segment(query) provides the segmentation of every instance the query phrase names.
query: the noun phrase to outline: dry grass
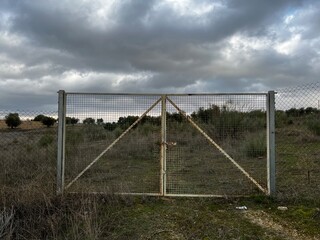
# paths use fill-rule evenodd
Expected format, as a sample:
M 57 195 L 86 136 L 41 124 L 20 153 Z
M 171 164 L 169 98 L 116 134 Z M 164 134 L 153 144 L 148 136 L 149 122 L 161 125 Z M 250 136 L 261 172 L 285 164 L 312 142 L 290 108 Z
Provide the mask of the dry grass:
M 235 206 L 242 205 L 242 200 L 229 201 L 225 199 L 217 202 L 213 200 L 191 199 L 174 200 L 170 199 L 118 197 L 110 194 L 104 196 L 70 195 L 60 198 L 55 197 L 56 128 L 48 128 L 37 122 L 27 121 L 18 129 L 10 129 L 4 126 L 0 132 L 0 209 L 4 214 L 3 228 L 7 239 L 283 239 L 283 233 L 271 228 L 264 229 L 258 223 L 249 221 L 244 215 L 235 210 Z M 168 148 L 168 174 L 172 181 L 168 188 L 170 192 L 183 191 L 206 193 L 215 190 L 228 194 L 238 191 L 246 191 L 247 195 L 256 193 L 233 166 L 222 158 L 220 153 L 212 148 L 202 136 L 187 125 L 179 126 L 168 124 L 168 141 L 176 142 L 177 146 Z M 81 192 L 101 190 L 150 191 L 159 191 L 159 173 L 160 141 L 159 128 L 139 126 L 123 139 L 81 178 L 76 188 Z M 278 140 L 280 172 L 279 189 L 288 192 L 280 193 L 286 201 L 290 195 L 300 204 L 316 204 L 315 193 L 319 186 L 315 170 L 319 168 L 319 141 L 315 141 L 316 137 L 300 130 L 295 126 L 289 126 L 293 129 L 282 129 L 284 138 Z M 80 125 L 67 127 L 67 143 L 66 180 L 69 181 L 115 139 L 119 136 L 119 131 L 110 132 L 105 130 L 100 126 L 89 126 Z M 227 138 L 218 142 L 253 175 L 257 178 L 265 179 L 265 158 L 249 157 L 242 151 L 244 138 L 233 139 Z M 293 211 L 289 223 L 295 224 L 307 236 L 319 236 L 316 226 L 320 219 L 309 215 L 297 215 Z M 257 209 L 261 208 L 261 204 L 248 200 L 245 204 Z M 267 208 L 276 209 L 273 203 L 266 203 Z M 309 183 L 307 176 L 308 167 L 311 167 Z M 310 138 L 310 141 L 300 140 L 300 137 Z M 312 211 L 316 212 L 316 207 L 312 206 Z M 305 195 L 309 197 L 308 201 L 304 200 Z M 116 188 L 108 187 L 115 184 Z
M 319 218 L 314 218 L 314 214 L 288 218 L 281 216 L 277 209 L 278 204 L 284 204 L 265 198 L 264 202 L 259 202 L 254 199 L 234 199 L 230 200 L 222 199 L 181 199 L 159 198 L 136 198 L 111 195 L 86 195 L 67 195 L 63 197 L 49 197 L 44 196 L 31 202 L 21 202 L 16 204 L 8 213 L 10 225 L 4 239 L 160 239 L 174 239 L 178 240 L 195 239 L 272 239 L 276 240 L 285 239 L 318 239 L 320 233 L 318 228 Z M 291 205 L 287 205 L 289 209 L 287 215 L 296 214 L 297 210 Z M 245 204 L 250 211 L 240 211 L 235 208 Z M 308 206 L 309 211 L 316 213 L 317 209 L 313 206 Z M 279 216 L 274 219 L 274 215 Z

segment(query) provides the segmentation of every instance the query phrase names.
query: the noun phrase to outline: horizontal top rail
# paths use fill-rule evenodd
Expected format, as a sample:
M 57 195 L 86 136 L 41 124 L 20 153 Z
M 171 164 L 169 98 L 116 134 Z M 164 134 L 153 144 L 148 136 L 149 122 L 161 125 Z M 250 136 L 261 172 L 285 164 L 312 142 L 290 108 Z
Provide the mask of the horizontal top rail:
M 129 96 L 160 96 L 164 95 L 169 96 L 207 96 L 234 95 L 258 95 L 260 96 L 267 95 L 267 93 L 222 93 L 182 93 L 178 94 L 172 93 L 167 94 L 163 93 L 164 94 L 160 93 L 100 93 L 80 92 L 66 92 L 66 94 L 71 95 L 110 95 Z

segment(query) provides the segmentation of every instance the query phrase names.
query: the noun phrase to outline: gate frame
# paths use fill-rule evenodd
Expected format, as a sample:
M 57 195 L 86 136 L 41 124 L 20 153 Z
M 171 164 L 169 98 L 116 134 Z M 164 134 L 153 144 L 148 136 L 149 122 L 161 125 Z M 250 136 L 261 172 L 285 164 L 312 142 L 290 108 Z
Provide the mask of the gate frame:
M 170 196 L 174 197 L 178 196 L 185 197 L 223 197 L 222 195 L 202 194 L 201 195 L 195 194 L 166 194 L 166 158 L 167 142 L 166 133 L 167 129 L 166 122 L 166 110 L 167 100 L 172 104 L 171 100 L 166 97 L 171 96 L 184 96 L 225 95 L 266 95 L 266 102 L 267 142 L 267 188 L 266 195 L 275 196 L 276 192 L 275 145 L 275 91 L 270 91 L 267 93 L 216 93 L 208 94 L 210 93 L 194 94 L 146 94 L 124 93 L 67 93 L 63 90 L 58 90 L 58 120 L 57 160 L 57 166 L 56 193 L 59 195 L 64 193 L 65 187 L 64 177 L 65 173 L 65 147 L 66 125 L 66 114 L 67 94 L 79 94 L 102 95 L 118 95 L 149 96 L 159 96 L 161 104 L 161 140 L 160 163 L 160 189 L 159 193 L 118 193 L 121 194 L 159 196 Z M 101 154 L 68 185 L 67 188 L 75 181 L 106 152 L 106 150 Z M 193 124 L 193 122 L 186 114 L 185 116 L 190 122 L 195 127 L 211 142 L 211 140 L 206 137 L 206 133 L 203 134 L 201 128 Z M 130 126 L 123 134 L 127 133 L 131 128 Z M 143 117 L 142 115 L 139 119 Z
M 275 92 L 273 91 L 269 91 L 267 95 L 267 101 L 266 99 L 267 107 L 267 160 L 267 174 L 268 193 L 266 193 L 270 196 L 275 196 L 276 194 L 276 166 L 275 145 Z

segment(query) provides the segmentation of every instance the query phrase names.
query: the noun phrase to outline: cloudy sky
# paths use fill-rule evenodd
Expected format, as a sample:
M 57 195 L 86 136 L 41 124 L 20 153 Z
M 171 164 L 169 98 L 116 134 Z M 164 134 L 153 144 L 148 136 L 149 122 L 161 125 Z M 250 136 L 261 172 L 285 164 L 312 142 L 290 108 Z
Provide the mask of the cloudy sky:
M 16 108 L 41 109 L 56 106 L 58 89 L 74 92 L 145 92 L 152 93 L 219 92 L 259 92 L 318 81 L 320 74 L 320 1 L 312 0 L 167 0 L 32 0 L 0 0 L 0 109 Z

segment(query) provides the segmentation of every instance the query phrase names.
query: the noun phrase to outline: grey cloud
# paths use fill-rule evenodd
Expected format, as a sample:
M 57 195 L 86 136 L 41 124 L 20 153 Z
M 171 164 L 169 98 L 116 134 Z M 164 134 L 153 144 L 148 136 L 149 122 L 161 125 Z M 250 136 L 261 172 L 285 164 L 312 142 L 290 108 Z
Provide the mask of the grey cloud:
M 155 4 L 156 1 L 148 1 L 146 5 L 144 1 L 123 1 L 120 7 L 116 7 L 115 17 L 117 22 L 117 28 L 109 31 L 104 31 L 88 28 L 86 14 L 91 10 L 73 12 L 66 8 L 55 7 L 53 2 L 48 1 L 54 6 L 42 8 L 42 3 L 21 1 L 13 24 L 13 31 L 28 35 L 33 45 L 38 44 L 63 50 L 83 59 L 85 65 L 94 69 L 121 69 L 130 71 L 130 65 L 139 65 L 134 63 L 140 60 L 139 56 L 142 51 L 146 52 L 150 49 L 171 53 L 172 48 L 178 45 L 187 47 L 191 43 L 200 44 L 219 41 L 240 30 L 249 30 L 260 26 L 266 18 L 271 18 L 285 5 L 284 1 L 278 1 L 282 3 L 267 4 L 268 8 L 264 7 L 263 1 L 249 1 L 240 5 L 235 1 L 228 1 L 226 5 L 232 9 L 217 13 L 213 10 L 209 17 L 209 23 L 203 27 L 189 21 L 185 23 L 186 18 L 178 19 L 170 9 L 159 10 L 156 14 L 155 23 L 151 15 L 149 19 L 152 28 L 144 26 L 141 20 Z
M 178 13 L 169 5 L 159 1 L 127 0 L 113 2 L 111 11 L 98 23 L 92 17 L 103 5 L 99 6 L 99 1 L 16 1 L 2 0 L 0 4 L 0 19 L 8 18 L 6 22 L 0 22 L 0 38 L 6 34 L 15 36 L 21 42 L 15 45 L 0 39 L 0 54 L 5 60 L 0 66 L 0 90 L 2 106 L 7 105 L 3 102 L 19 103 L 10 96 L 14 93 L 9 87 L 8 80 L 13 81 L 16 86 L 35 87 L 31 90 L 19 89 L 19 100 L 24 99 L 36 108 L 36 102 L 30 99 L 45 99 L 42 103 L 49 104 L 53 101 L 59 88 L 63 88 L 69 91 L 129 92 L 200 91 L 260 91 L 305 82 L 315 81 L 320 71 L 319 49 L 320 43 L 318 31 L 320 27 L 317 11 L 319 4 L 313 1 L 289 0 L 244 0 L 191 1 L 193 7 L 202 4 L 213 4 L 212 8 L 200 16 L 190 15 L 195 10 L 187 6 L 186 14 Z M 291 39 L 290 27 L 305 28 L 301 33 L 301 43 L 289 54 L 277 52 L 274 45 Z M 234 36 L 243 36 L 259 39 L 265 38 L 270 42 L 267 48 L 255 49 L 250 46 L 234 49 L 230 42 Z M 296 18 L 286 27 L 283 22 L 284 17 L 291 13 L 296 14 Z M 8 71 L 9 64 L 22 66 L 19 71 Z M 225 55 L 225 50 L 230 51 L 230 60 Z

